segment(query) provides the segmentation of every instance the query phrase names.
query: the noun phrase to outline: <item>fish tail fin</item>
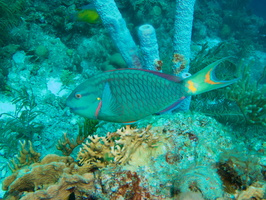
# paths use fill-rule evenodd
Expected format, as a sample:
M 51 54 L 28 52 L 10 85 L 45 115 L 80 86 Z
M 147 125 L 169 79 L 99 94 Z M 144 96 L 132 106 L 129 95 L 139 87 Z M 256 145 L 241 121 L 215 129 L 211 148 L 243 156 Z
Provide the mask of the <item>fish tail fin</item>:
M 239 80 L 238 78 L 232 80 L 226 81 L 218 80 L 215 75 L 215 68 L 224 61 L 226 60 L 225 58 L 216 61 L 210 64 L 206 67 L 200 71 L 190 77 L 183 80 L 184 85 L 187 89 L 188 95 L 194 95 L 203 93 L 212 90 L 227 86 Z

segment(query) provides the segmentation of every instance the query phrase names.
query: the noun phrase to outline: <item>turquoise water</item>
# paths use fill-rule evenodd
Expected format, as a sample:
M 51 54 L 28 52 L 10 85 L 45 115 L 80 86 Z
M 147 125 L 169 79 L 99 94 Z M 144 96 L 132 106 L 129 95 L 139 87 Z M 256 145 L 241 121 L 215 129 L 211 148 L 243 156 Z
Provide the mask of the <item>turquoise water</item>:
M 0 60 L 0 138 L 1 198 L 6 199 L 177 199 L 226 199 L 265 199 L 266 149 L 265 129 L 266 123 L 266 37 L 265 0 L 182 1 L 164 0 L 160 1 L 152 0 L 80 1 L 76 0 L 66 1 L 56 0 L 51 2 L 22 0 L 16 1 L 1 0 L 0 5 Z M 239 78 L 238 82 L 226 87 L 189 98 L 173 111 L 160 115 L 152 115 L 128 126 L 122 124 L 86 119 L 71 112 L 66 105 L 66 99 L 77 86 L 95 75 L 105 71 L 130 67 L 151 70 L 174 75 L 182 80 L 202 69 L 209 64 L 224 57 L 224 62 L 218 66 L 216 75 L 218 79 L 225 80 Z M 87 16 L 88 20 L 83 21 L 78 19 L 80 13 L 93 14 Z M 91 23 L 96 14 L 90 10 L 96 11 L 102 20 Z M 97 112 L 101 112 L 101 106 L 97 106 Z

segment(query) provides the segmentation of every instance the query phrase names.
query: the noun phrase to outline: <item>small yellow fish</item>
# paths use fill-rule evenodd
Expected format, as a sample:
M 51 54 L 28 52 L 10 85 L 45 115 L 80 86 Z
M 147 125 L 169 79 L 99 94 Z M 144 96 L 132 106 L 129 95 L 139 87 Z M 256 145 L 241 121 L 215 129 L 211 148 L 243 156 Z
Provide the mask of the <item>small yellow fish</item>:
M 79 21 L 88 23 L 97 24 L 95 23 L 100 23 L 101 21 L 100 17 L 96 10 L 93 6 L 94 5 L 88 4 L 90 5 L 83 6 L 79 9 L 78 10 L 74 15 L 73 18 L 77 21 Z

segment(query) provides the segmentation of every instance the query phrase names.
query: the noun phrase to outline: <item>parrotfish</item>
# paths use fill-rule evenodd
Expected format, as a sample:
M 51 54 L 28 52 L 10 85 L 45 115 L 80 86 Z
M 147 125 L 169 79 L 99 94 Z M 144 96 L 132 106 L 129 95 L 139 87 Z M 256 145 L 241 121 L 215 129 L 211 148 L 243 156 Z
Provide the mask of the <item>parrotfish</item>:
M 177 107 L 186 97 L 198 94 L 226 86 L 235 82 L 237 79 L 226 81 L 218 80 L 215 76 L 215 67 L 221 63 L 224 59 L 221 59 L 209 65 L 202 70 L 191 76 L 182 80 L 175 76 L 166 74 L 159 72 L 148 70 L 128 68 L 108 71 L 98 74 L 79 85 L 70 95 L 67 100 L 67 106 L 75 113 L 82 116 L 111 122 L 126 123 L 132 123 L 153 114 L 165 112 Z
M 77 12 L 72 15 L 71 18 L 77 21 L 79 21 L 88 23 L 97 24 L 95 23 L 100 23 L 101 21 L 100 17 L 96 10 L 92 4 L 88 4 L 88 5 L 83 6 L 77 10 Z

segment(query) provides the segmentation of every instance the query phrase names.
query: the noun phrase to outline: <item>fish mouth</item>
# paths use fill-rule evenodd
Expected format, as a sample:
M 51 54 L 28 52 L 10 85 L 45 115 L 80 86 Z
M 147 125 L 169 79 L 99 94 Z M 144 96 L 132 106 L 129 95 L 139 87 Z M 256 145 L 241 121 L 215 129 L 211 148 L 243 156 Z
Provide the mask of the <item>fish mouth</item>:
M 69 108 L 70 112 L 73 113 L 74 109 L 70 107 Z
M 72 113 L 73 113 L 74 109 L 71 105 L 70 107 L 70 102 L 68 101 L 66 101 L 66 108 L 67 106 Z

